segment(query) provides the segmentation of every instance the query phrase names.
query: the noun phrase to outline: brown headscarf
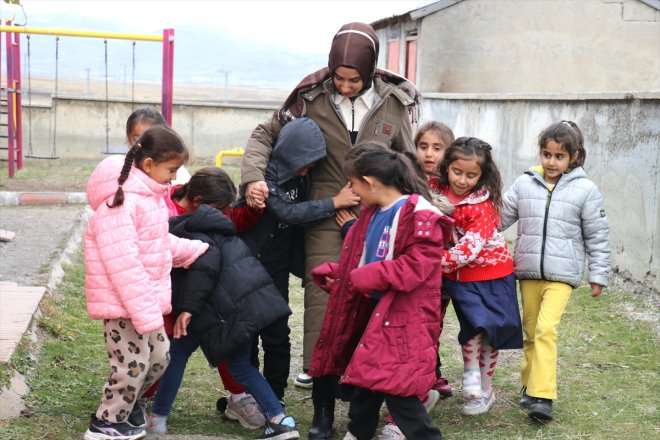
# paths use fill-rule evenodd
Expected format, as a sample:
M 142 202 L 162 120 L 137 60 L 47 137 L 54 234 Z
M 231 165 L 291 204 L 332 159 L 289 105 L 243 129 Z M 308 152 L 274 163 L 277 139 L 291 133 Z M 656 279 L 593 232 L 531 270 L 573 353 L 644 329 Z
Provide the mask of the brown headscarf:
M 362 91 L 369 89 L 371 87 L 377 64 L 379 49 L 379 41 L 377 36 L 373 29 L 370 25 L 363 23 L 356 22 L 343 25 L 334 37 L 332 43 L 329 55 L 328 66 L 331 76 L 338 67 L 343 66 L 353 68 L 359 72 L 364 84 Z
M 304 104 L 301 94 L 330 78 L 337 67 L 344 66 L 355 68 L 359 72 L 364 84 L 363 91 L 372 86 L 374 76 L 378 76 L 384 81 L 396 85 L 407 93 L 414 101 L 413 107 L 419 109 L 422 97 L 418 89 L 406 79 L 392 72 L 376 68 L 379 50 L 379 40 L 372 27 L 368 24 L 355 22 L 343 25 L 333 39 L 329 56 L 328 67 L 323 68 L 308 75 L 296 86 L 279 109 L 275 111 L 275 116 L 282 125 L 304 114 Z M 416 122 L 417 115 L 413 113 L 413 118 Z

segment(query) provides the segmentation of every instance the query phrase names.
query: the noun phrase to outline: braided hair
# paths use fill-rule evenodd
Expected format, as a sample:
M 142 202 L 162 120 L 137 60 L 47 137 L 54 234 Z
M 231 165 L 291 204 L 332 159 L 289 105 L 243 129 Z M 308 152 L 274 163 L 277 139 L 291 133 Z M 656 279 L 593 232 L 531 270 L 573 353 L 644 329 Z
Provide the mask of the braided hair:
M 145 131 L 127 153 L 121 173 L 118 179 L 119 186 L 111 203 L 106 206 L 113 208 L 122 205 L 124 201 L 124 194 L 122 186 L 126 181 L 134 164 L 138 169 L 142 170 L 142 166 L 145 159 L 150 158 L 157 164 L 177 158 L 183 159 L 184 164 L 188 159 L 188 150 L 179 135 L 170 128 L 166 126 L 156 126 Z

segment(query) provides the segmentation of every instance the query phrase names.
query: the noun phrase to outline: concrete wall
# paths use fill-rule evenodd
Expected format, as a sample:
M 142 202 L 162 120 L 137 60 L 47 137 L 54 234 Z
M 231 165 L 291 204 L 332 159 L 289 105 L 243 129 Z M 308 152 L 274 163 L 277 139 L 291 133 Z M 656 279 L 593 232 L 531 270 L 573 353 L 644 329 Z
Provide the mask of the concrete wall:
M 457 2 L 446 0 L 434 6 L 450 5 L 413 21 L 406 15 L 383 23 L 386 27 L 377 30 L 381 43 L 380 67 L 386 65 L 388 39 L 401 39 L 401 73 L 404 65 L 403 41 L 416 33 L 418 42 L 416 82 L 422 92 L 463 93 L 523 93 L 660 92 L 660 11 L 638 0 L 467 0 Z M 434 5 L 430 5 L 426 10 L 433 10 Z
M 125 129 L 126 119 L 135 108 L 147 106 L 160 109 L 160 103 L 148 102 L 132 103 L 118 100 L 113 101 L 97 100 L 86 98 L 55 98 L 51 107 L 40 106 L 24 107 L 23 112 L 24 140 L 24 151 L 29 154 L 30 134 L 31 132 L 32 155 L 49 157 L 53 155 L 60 157 L 74 157 L 78 158 L 99 157 L 106 153 L 125 152 L 127 148 Z M 175 103 L 173 110 L 173 128 L 180 134 L 190 151 L 192 159 L 207 159 L 215 156 L 219 151 L 239 147 L 243 148 L 251 132 L 257 124 L 265 120 L 271 116 L 276 107 L 260 106 L 234 106 L 219 104 L 215 105 Z M 53 137 L 55 137 L 55 149 L 53 149 Z
M 611 231 L 612 265 L 615 271 L 660 291 L 660 94 L 641 97 L 618 95 L 531 95 L 526 97 L 506 95 L 457 95 L 427 94 L 425 98 L 422 120 L 440 120 L 453 129 L 456 136 L 474 136 L 489 142 L 493 147 L 493 154 L 503 177 L 505 190 L 529 166 L 540 163 L 536 136 L 546 127 L 554 122 L 565 119 L 575 121 L 584 132 L 587 157 L 585 168 L 588 175 L 598 186 L 603 195 Z M 507 238 L 515 238 L 515 226 L 507 232 Z
M 433 119 L 444 122 L 452 128 L 457 136 L 469 135 L 484 139 L 493 145 L 494 155 L 504 179 L 505 189 L 528 167 L 539 162 L 536 138 L 541 130 L 553 122 L 564 119 L 574 120 L 584 131 L 587 152 L 586 171 L 603 193 L 610 222 L 614 270 L 658 289 L 660 274 L 660 93 L 634 96 L 622 94 L 541 94 L 531 95 L 425 94 L 421 122 Z M 175 103 L 172 123 L 198 159 L 213 158 L 220 150 L 244 146 L 253 128 L 271 115 L 274 108 Z M 70 158 L 85 157 L 103 157 L 105 149 L 105 101 L 66 98 L 55 100 L 57 119 L 57 156 Z M 32 117 L 33 155 L 49 156 L 51 151 L 52 126 L 55 117 L 48 107 L 34 107 Z M 112 150 L 125 149 L 125 119 L 132 110 L 131 103 L 117 101 L 108 102 L 109 141 Z M 30 109 L 24 110 L 25 148 L 28 153 Z M 148 105 L 158 108 L 156 103 L 138 103 L 135 107 Z M 507 236 L 512 238 L 516 228 L 512 228 Z

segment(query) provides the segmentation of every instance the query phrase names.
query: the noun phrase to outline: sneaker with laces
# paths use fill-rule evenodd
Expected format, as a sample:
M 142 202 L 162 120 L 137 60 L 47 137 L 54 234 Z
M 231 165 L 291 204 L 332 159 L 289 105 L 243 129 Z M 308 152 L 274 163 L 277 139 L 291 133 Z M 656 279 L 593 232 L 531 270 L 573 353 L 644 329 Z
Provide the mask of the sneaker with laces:
M 257 429 L 263 426 L 266 421 L 255 399 L 251 395 L 247 394 L 236 402 L 231 398 L 228 399 L 225 415 L 230 419 L 238 421 L 243 427 L 250 429 Z
M 131 426 L 126 423 L 112 423 L 97 419 L 94 413 L 92 414 L 90 423 L 88 429 L 84 435 L 84 440 L 106 440 L 110 439 L 125 440 L 136 440 L 144 438 L 147 434 L 143 428 L 136 428 Z
M 167 422 L 168 416 L 163 416 L 153 413 L 148 416 L 147 420 L 146 431 L 150 434 L 154 434 L 165 435 L 168 431 L 167 426 Z
M 292 416 L 286 416 L 277 423 L 271 422 L 270 421 L 266 423 L 266 427 L 263 434 L 256 438 L 258 440 L 278 440 L 299 439 L 300 437 L 295 421 Z
M 453 390 L 446 379 L 444 377 L 440 377 L 435 383 L 432 388 L 440 393 L 440 397 L 443 399 L 451 397 L 453 394 Z
M 392 423 L 385 424 L 377 438 L 377 440 L 404 440 L 405 437 L 397 425 Z
M 488 393 L 484 392 L 482 397 L 478 398 L 466 399 L 463 409 L 463 413 L 466 415 L 476 415 L 486 413 L 491 408 L 495 401 L 495 397 L 494 390 L 491 389 Z
M 302 370 L 304 371 L 299 374 L 298 374 L 294 381 L 294 385 L 295 385 L 301 388 L 310 389 L 313 387 L 313 378 L 307 374 L 309 370 Z
M 553 420 L 552 411 L 552 400 L 543 398 L 539 398 L 530 396 L 531 401 L 528 408 L 528 416 L 533 419 L 537 421 L 544 422 L 548 422 Z
M 468 370 L 463 373 L 462 382 L 462 394 L 465 400 L 470 400 L 476 399 L 482 397 L 481 378 L 481 374 L 479 370 Z
M 146 425 L 146 412 L 147 398 L 138 399 L 130 413 L 127 420 L 128 425 L 138 428 L 144 428 Z

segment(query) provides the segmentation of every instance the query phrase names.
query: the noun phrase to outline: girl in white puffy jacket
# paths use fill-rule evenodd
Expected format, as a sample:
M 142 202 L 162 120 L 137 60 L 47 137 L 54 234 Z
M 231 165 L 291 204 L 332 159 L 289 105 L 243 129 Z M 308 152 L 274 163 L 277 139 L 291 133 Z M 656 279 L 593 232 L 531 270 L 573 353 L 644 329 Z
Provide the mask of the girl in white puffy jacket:
M 552 420 L 552 403 L 557 397 L 557 328 L 573 288 L 579 286 L 584 274 L 586 257 L 589 267 L 589 280 L 592 296 L 599 296 L 608 282 L 610 263 L 609 228 L 601 195 L 595 184 L 588 179 L 582 166 L 587 156 L 582 144 L 582 133 L 574 122 L 562 121 L 547 127 L 539 136 L 541 166 L 532 167 L 516 180 L 504 196 L 499 229 L 504 230 L 518 220 L 514 259 L 514 270 L 519 282 L 523 306 L 524 356 L 521 367 L 523 394 L 520 404 L 525 408 L 532 419 L 543 421 Z
M 84 436 L 85 440 L 117 438 L 130 440 L 142 438 L 146 435 L 144 414 L 136 403 L 138 399 L 162 374 L 169 361 L 169 341 L 163 327 L 163 316 L 171 311 L 171 291 L 170 272 L 172 267 L 187 267 L 206 251 L 209 245 L 198 240 L 186 240 L 168 234 L 168 213 L 163 196 L 167 194 L 169 184 L 176 176 L 177 169 L 184 163 L 188 156 L 186 148 L 178 135 L 168 127 L 155 127 L 144 132 L 125 157 L 111 156 L 100 163 L 89 178 L 87 189 L 88 202 L 94 211 L 84 235 L 87 310 L 92 319 L 103 319 L 104 335 L 111 371 L 98 409 L 91 417 L 89 427 Z

